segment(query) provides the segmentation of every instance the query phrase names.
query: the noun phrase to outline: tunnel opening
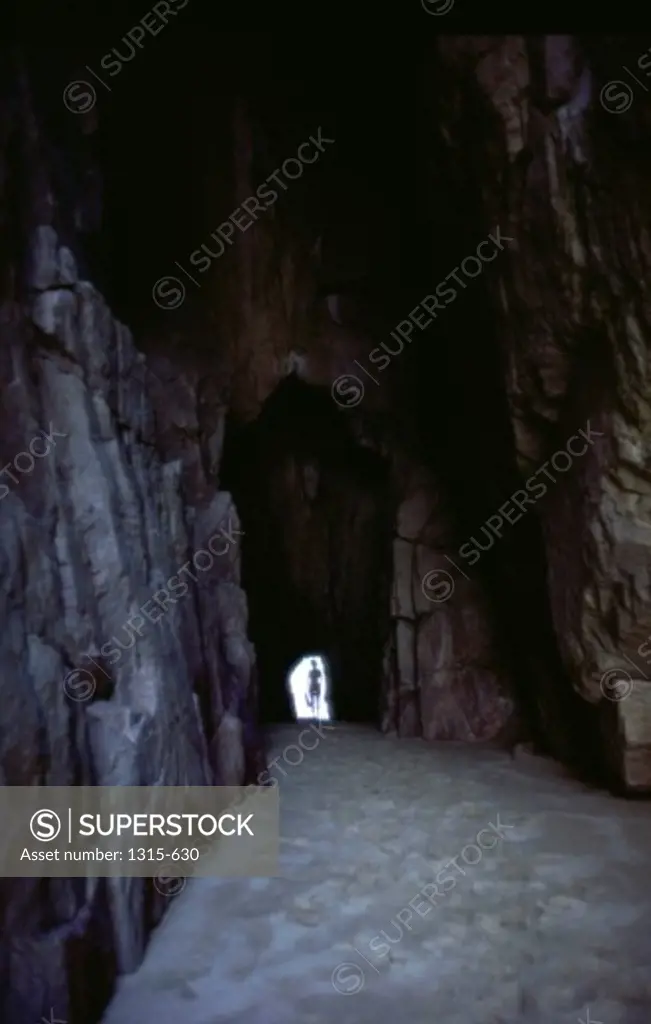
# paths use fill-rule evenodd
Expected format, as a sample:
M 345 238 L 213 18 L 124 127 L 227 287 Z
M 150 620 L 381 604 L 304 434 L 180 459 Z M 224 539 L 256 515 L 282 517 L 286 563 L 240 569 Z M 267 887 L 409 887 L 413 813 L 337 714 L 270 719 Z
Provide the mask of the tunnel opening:
M 424 621 L 429 608 L 403 593 L 420 589 L 418 575 L 406 582 L 407 571 L 426 577 L 431 554 L 455 555 L 522 483 L 505 386 L 507 372 L 495 326 L 496 269 L 505 252 L 470 280 L 431 325 L 400 339 L 394 330 L 500 225 L 486 223 L 482 210 L 482 137 L 475 127 L 495 117 L 477 91 L 469 91 L 460 136 L 469 158 L 460 165 L 440 132 L 422 132 L 422 124 L 439 124 L 444 114 L 446 73 L 436 54 L 409 53 L 393 79 L 382 74 L 390 50 L 379 45 L 361 61 L 355 43 L 337 43 L 337 81 L 331 84 L 332 42 L 300 54 L 280 39 L 255 39 L 245 68 L 233 50 L 210 82 L 202 84 L 197 39 L 189 21 L 127 72 L 155 113 L 143 123 L 125 89 L 103 109 L 99 132 L 88 126 L 88 152 L 76 160 L 78 182 L 66 177 L 57 151 L 58 181 L 66 195 L 78 191 L 94 160 L 105 170 L 104 223 L 88 229 L 89 272 L 153 353 L 171 352 L 173 336 L 201 372 L 236 364 L 235 383 L 255 408 L 259 391 L 264 402 L 251 421 L 230 408 L 218 483 L 232 492 L 244 526 L 241 569 L 258 663 L 261 720 L 291 720 L 285 675 L 305 650 L 321 650 L 329 658 L 337 716 L 431 739 L 467 737 L 506 736 L 500 703 L 512 702 L 510 733 L 570 758 L 576 728 L 598 735 L 585 701 L 578 704 L 561 661 L 550 611 L 544 543 L 536 509 L 505 528 L 469 575 L 486 607 L 480 614 L 459 587 L 454 608 L 438 609 L 438 620 Z M 336 141 L 327 158 L 320 159 L 214 263 L 210 287 L 186 285 L 187 299 L 180 311 L 142 304 L 159 272 L 198 247 L 256 183 L 262 181 L 319 126 Z M 296 359 L 309 363 L 315 320 L 326 311 L 347 336 L 326 341 L 332 365 L 319 374 L 291 374 L 277 386 L 276 350 L 253 365 L 246 345 L 259 326 L 273 349 L 278 331 L 291 334 Z M 430 519 L 417 537 L 395 530 L 409 477 L 422 469 L 429 474 Z M 360 408 L 337 408 L 328 392 L 327 373 L 334 379 L 337 344 L 344 364 L 366 387 Z M 495 639 L 488 676 L 481 660 L 469 665 L 460 649 L 464 616 Z M 188 69 L 187 82 L 160 78 L 173 46 L 175 61 Z M 169 150 L 168 119 L 178 124 L 184 144 Z M 84 147 L 67 122 L 62 139 L 74 152 Z M 183 193 L 183 217 L 159 217 Z M 53 125 L 60 120 L 51 97 L 41 96 Z M 442 664 L 439 654 L 451 640 L 454 651 Z M 347 537 L 359 537 L 357 560 Z M 209 110 L 215 131 L 203 130 Z M 445 527 L 435 504 L 447 507 Z M 259 379 L 275 381 L 267 394 Z M 282 277 L 286 259 L 293 275 Z
M 442 1019 L 460 1016 L 458 944 L 474 933 L 477 986 L 468 990 L 466 1018 L 489 1006 L 501 1020 L 545 1008 L 592 1019 L 580 1000 L 612 996 L 625 1015 L 647 1005 L 645 910 L 634 887 L 645 882 L 648 814 L 577 785 L 576 777 L 629 797 L 651 793 L 651 683 L 648 679 L 651 421 L 648 398 L 648 111 L 640 94 L 630 110 L 609 106 L 621 67 L 651 67 L 638 45 L 567 37 L 467 37 L 440 33 L 422 3 L 425 30 L 403 47 L 388 35 L 365 45 L 345 30 L 298 47 L 293 36 L 202 32 L 198 3 L 157 3 L 125 44 L 128 23 L 116 9 L 97 49 L 70 27 L 67 46 L 9 48 L 0 65 L 0 299 L 2 585 L 0 599 L 3 721 L 0 774 L 9 787 L 98 786 L 210 791 L 212 785 L 282 786 L 281 874 L 233 881 L 195 879 L 135 985 L 120 985 L 106 1022 L 224 1015 L 244 1022 L 353 1016 L 426 1018 L 434 1003 Z M 157 877 L 112 885 L 58 877 L 6 877 L 0 962 L 0 1018 L 19 1024 L 48 1019 L 96 1022 L 119 974 L 133 976 L 179 882 L 163 864 Z M 428 939 L 401 983 L 392 952 L 424 908 L 397 909 L 435 848 L 494 880 L 464 887 L 444 909 L 453 933 L 434 985 Z M 386 927 L 367 951 L 394 961 L 390 974 L 351 963 L 341 944 L 378 928 L 377 890 Z M 210 932 L 210 972 L 197 983 L 196 945 Z M 581 987 L 567 986 L 568 920 Z M 596 434 L 567 466 L 567 438 Z M 561 952 L 543 977 L 535 955 L 546 946 Z M 597 865 L 595 854 L 606 819 L 615 839 Z M 628 922 L 625 946 L 613 937 L 612 915 Z M 366 1001 L 338 1007 L 329 989 Z M 118 50 L 118 75 L 97 80 Z M 511 967 L 496 988 L 494 956 Z M 318 951 L 304 929 L 321 928 Z
M 336 717 L 330 696 L 330 671 L 327 658 L 319 652 L 311 652 L 302 656 L 289 671 L 286 678 L 286 684 L 290 695 L 293 714 L 296 721 L 332 722 Z
M 330 667 L 331 700 L 340 721 L 379 722 L 381 660 L 388 624 L 391 503 L 387 466 L 381 456 L 360 446 L 328 395 L 290 375 L 276 388 L 253 423 L 243 425 L 232 422 L 227 426 L 221 474 L 222 483 L 233 495 L 243 524 L 242 579 L 249 603 L 250 634 L 257 652 L 261 720 L 267 723 L 292 720 L 294 715 L 286 684 L 287 676 L 305 651 L 320 651 Z
M 412 54 L 391 82 L 382 75 L 383 47 L 368 55 L 363 68 L 355 45 L 339 44 L 336 88 L 329 83 L 330 43 L 302 55 L 275 39 L 257 42 L 245 72 L 230 58 L 202 96 L 193 62 L 184 91 L 170 81 L 168 102 L 152 103 L 157 115 L 138 127 L 142 160 L 126 162 L 117 140 L 134 119 L 124 92 L 109 105 L 99 141 L 102 157 L 114 171 L 107 179 L 108 239 L 127 259 L 110 259 L 110 296 L 129 321 L 143 325 L 144 271 L 155 280 L 162 266 L 144 236 L 157 237 L 162 257 L 171 266 L 230 214 L 228 198 L 266 178 L 320 124 L 337 144 L 285 192 L 263 220 L 236 240 L 212 268 L 216 290 L 191 290 L 176 323 L 201 367 L 233 356 L 224 352 L 226 336 L 251 330 L 251 322 L 217 303 L 216 296 L 236 285 L 240 272 L 249 282 L 238 293 L 241 306 L 263 300 L 257 315 L 265 322 L 266 297 L 279 283 L 251 256 L 258 235 L 276 251 L 278 265 L 288 252 L 305 261 L 284 300 L 297 351 L 309 352 L 318 303 L 346 330 L 344 363 L 366 386 L 360 409 L 337 409 L 322 379 L 314 386 L 291 374 L 267 397 L 251 423 L 229 412 L 219 484 L 232 492 L 243 523 L 242 572 L 258 666 L 261 721 L 291 720 L 285 675 L 305 650 L 322 650 L 329 659 L 337 714 L 344 721 L 371 721 L 390 731 L 436 738 L 484 736 L 503 692 L 514 705 L 510 734 L 549 748 L 549 735 L 576 713 L 558 654 L 545 589 L 546 565 L 536 511 L 503 533 L 470 574 L 487 604 L 474 626 L 497 638 L 490 672 L 502 682 L 494 686 L 457 651 L 447 665 L 422 652 L 425 647 L 444 649 L 457 625 L 454 610 L 439 608 L 439 626 L 423 622 L 426 609 L 398 609 L 391 625 L 391 589 L 404 589 L 397 562 L 394 520 L 403 482 L 417 463 L 431 473 L 430 499 L 450 508 L 447 555 L 480 531 L 484 522 L 521 483 L 504 386 L 505 372 L 487 283 L 497 264 L 486 264 L 429 327 L 403 342 L 391 333 L 496 227 L 482 222 L 479 140 L 469 122 L 465 146 L 478 157 L 458 168 L 437 133 L 423 133 L 422 124 L 438 122 L 436 103 L 428 99 L 441 68 Z M 162 234 L 156 226 L 161 204 L 182 191 L 186 199 L 183 218 L 170 217 Z M 428 536 L 410 538 L 414 566 L 439 543 L 430 539 L 441 526 L 431 521 Z M 162 126 L 173 110 L 187 144 L 169 152 Z M 353 335 L 391 362 L 385 373 L 372 355 L 355 369 Z M 130 69 L 147 97 L 161 87 L 157 78 L 135 63 Z M 249 387 L 254 372 L 270 373 L 268 365 L 238 369 L 240 388 Z M 238 138 L 236 99 L 250 117 L 250 132 Z M 492 115 L 470 96 L 466 100 L 478 121 Z M 207 106 L 217 128 L 208 138 L 202 127 Z M 164 63 L 169 40 L 164 39 L 151 60 Z M 173 45 L 178 59 L 186 30 L 181 26 Z M 200 175 L 187 163 L 182 150 L 192 150 Z M 350 549 L 346 533 L 359 538 L 358 558 Z M 248 159 L 248 181 L 238 182 L 238 169 Z M 138 218 L 124 201 L 126 180 Z M 273 335 L 279 320 L 269 318 L 264 332 Z M 452 721 L 439 710 L 453 702 Z M 475 708 L 472 728 L 462 721 Z M 547 695 L 558 695 L 553 715 Z M 428 707 L 424 691 L 436 693 Z

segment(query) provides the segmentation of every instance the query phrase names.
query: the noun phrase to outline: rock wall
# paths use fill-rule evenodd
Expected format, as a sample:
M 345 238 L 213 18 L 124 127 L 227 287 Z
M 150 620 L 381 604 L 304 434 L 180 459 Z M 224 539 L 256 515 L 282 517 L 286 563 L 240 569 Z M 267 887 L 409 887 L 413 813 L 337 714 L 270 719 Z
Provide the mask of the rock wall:
M 100 293 L 79 271 L 80 238 L 61 230 L 76 214 L 61 203 L 50 171 L 49 154 L 24 76 L 4 103 L 0 204 L 3 226 L 25 232 L 1 266 L 4 297 L 0 310 L 0 531 L 0 692 L 4 709 L 0 731 L 0 784 L 14 786 L 239 784 L 264 765 L 253 723 L 256 684 L 254 651 L 247 637 L 247 603 L 239 582 L 241 526 L 230 495 L 217 489 L 224 412 L 204 376 L 181 374 L 163 358 L 149 368 L 127 328 L 115 319 Z M 164 912 L 166 900 L 149 880 L 5 880 L 1 882 L 0 1019 L 19 1024 L 55 1017 L 75 1024 L 98 1019 L 116 973 L 132 970 L 141 958 L 148 932 Z M 26 199 L 17 224 L 13 222 L 19 180 Z
M 393 513 L 403 518 L 402 504 L 412 502 L 413 475 L 420 470 L 399 440 L 402 430 L 411 431 L 409 401 L 400 390 L 400 374 L 387 373 L 378 387 L 367 385 L 360 403 L 345 385 L 359 374 L 355 361 L 369 365 L 369 353 L 386 340 L 393 325 L 351 285 L 348 295 L 316 296 L 317 281 L 327 291 L 328 280 L 347 281 L 348 259 L 357 227 L 339 233 L 324 266 L 320 239 L 310 234 L 310 218 L 290 219 L 291 197 L 283 195 L 270 213 L 260 218 L 253 229 L 242 234 L 214 277 L 210 301 L 220 337 L 220 374 L 229 384 L 229 411 L 238 424 L 256 424 L 265 437 L 265 408 L 278 403 L 291 375 L 314 390 L 304 398 L 309 410 L 302 423 L 297 417 L 295 445 L 303 446 L 314 432 L 331 440 L 314 443 L 311 452 L 322 485 L 317 501 L 305 494 L 301 476 L 290 457 L 287 473 L 276 466 L 272 450 L 259 457 L 259 467 L 245 457 L 248 489 L 253 495 L 246 511 L 253 528 L 248 547 L 259 565 L 249 580 L 251 604 L 269 621 L 268 571 L 271 564 L 279 601 L 273 612 L 275 637 L 259 641 L 268 669 L 267 646 L 282 646 L 289 615 L 296 642 L 300 648 L 301 618 L 321 625 L 306 627 L 308 648 L 324 644 L 345 686 L 360 689 L 377 684 L 375 679 L 365 683 L 386 640 L 387 650 L 378 710 L 383 729 L 430 739 L 487 740 L 500 735 L 514 710 L 480 585 L 468 584 L 461 603 L 439 604 L 423 594 L 422 579 L 441 559 L 436 535 L 450 531 L 450 521 L 440 519 L 441 480 L 430 478 L 426 522 L 396 541 L 393 573 L 397 594 L 409 584 L 417 595 L 415 608 L 383 605 L 385 566 L 367 567 L 373 532 L 391 533 L 376 521 L 392 511 L 376 494 L 369 512 L 366 490 L 354 481 L 366 456 L 380 456 L 392 494 Z M 266 165 L 252 143 L 274 133 L 275 126 L 255 122 L 252 111 L 237 105 L 233 120 L 232 194 L 222 197 L 224 216 L 249 197 L 275 164 Z M 338 430 L 319 411 L 325 399 L 341 419 L 340 433 L 356 439 L 357 449 L 348 453 L 349 469 L 334 465 L 330 449 Z M 336 138 L 318 158 L 325 163 L 333 158 Z M 413 541 L 418 556 L 408 568 L 405 552 Z M 329 507 L 326 495 L 339 489 L 336 511 Z M 326 125 L 315 135 L 333 136 Z M 316 172 L 308 166 L 304 178 Z
M 384 340 L 393 326 L 355 306 L 355 297 L 316 299 L 320 244 L 308 231 L 292 235 L 280 207 L 239 238 L 210 292 L 204 335 L 218 327 L 219 344 L 191 352 L 187 336 L 139 338 L 147 358 L 108 307 L 88 258 L 99 238 L 101 205 L 96 168 L 84 148 L 64 173 L 71 140 L 59 150 L 44 131 L 24 72 L 4 80 L 0 129 L 0 530 L 0 686 L 5 712 L 0 730 L 0 785 L 231 783 L 254 779 L 264 763 L 255 727 L 257 696 L 255 655 L 247 634 L 247 599 L 240 585 L 241 524 L 230 495 L 218 487 L 227 413 L 249 424 L 292 372 L 320 398 L 330 395 L 356 444 L 386 465 L 394 527 L 391 606 L 373 612 L 373 622 L 387 621 L 381 720 L 383 730 L 430 739 L 489 740 L 518 725 L 513 692 L 480 582 L 455 575 L 456 600 L 450 602 L 443 556 L 454 548 L 449 495 L 432 467 L 426 471 L 402 442 L 413 427 L 391 374 L 359 401 L 334 386 Z M 505 366 L 504 383 L 523 480 L 539 470 L 581 429 L 593 431 L 598 441 L 556 478 L 534 511 L 543 526 L 556 643 L 578 700 L 600 714 L 599 749 L 627 790 L 651 790 L 649 557 L 651 504 L 647 277 L 651 258 L 646 157 L 635 148 L 639 125 L 634 110 L 618 136 L 598 102 L 603 53 L 581 51 L 571 38 L 445 38 L 432 55 L 432 110 L 446 186 L 444 204 L 478 210 L 477 235 L 499 229 L 513 241 L 491 273 L 491 293 Z M 98 1019 L 116 973 L 134 968 L 166 901 L 142 880 L 100 882 L 1 882 L 0 1012 L 12 1024 L 30 1024 L 52 1012 L 74 1024 Z M 290 545 L 279 546 L 297 593 L 319 589 L 319 613 L 338 602 L 352 623 L 370 615 L 368 588 L 354 592 L 356 538 L 365 530 L 367 497 L 350 499 L 347 554 L 331 587 L 324 540 L 321 578 L 309 577 L 312 538 L 333 534 L 315 499 L 324 468 L 288 462 L 277 495 L 279 531 L 288 488 L 299 487 Z M 222 197 L 230 211 L 256 190 L 251 129 L 243 108 L 234 110 L 233 194 Z M 330 251 L 328 274 L 345 279 L 345 236 L 340 259 Z M 553 717 L 556 706 L 542 691 L 533 701 Z
M 452 523 L 439 480 L 422 466 L 413 466 L 404 455 L 401 467 L 401 500 L 397 510 L 393 548 L 393 585 L 390 636 L 385 649 L 382 722 L 384 731 L 431 740 L 486 741 L 504 737 L 516 728 L 516 715 L 507 672 L 499 656 L 481 585 L 447 566 L 444 558 L 453 545 Z
M 377 387 L 367 385 L 360 394 L 359 364 L 369 365 L 369 354 L 388 341 L 392 323 L 352 285 L 345 296 L 333 293 L 318 301 L 314 284 L 328 285 L 317 241 L 306 230 L 289 232 L 280 203 L 276 219 L 262 219 L 242 240 L 231 264 L 217 284 L 217 304 L 231 366 L 241 368 L 233 374 L 231 410 L 242 423 L 257 419 L 265 403 L 278 395 L 289 373 L 314 390 L 310 403 L 313 410 L 329 391 L 344 431 L 356 439 L 358 450 L 350 454 L 351 467 L 366 450 L 382 459 L 392 497 L 385 511 L 396 518 L 392 571 L 394 595 L 389 606 L 377 608 L 375 599 L 386 591 L 365 564 L 371 523 L 363 496 L 341 471 L 338 517 L 347 523 L 333 560 L 331 538 L 327 554 L 332 564 L 324 567 L 319 545 L 307 541 L 291 523 L 290 509 L 296 504 L 318 535 L 330 538 L 335 534 L 324 507 L 304 499 L 300 483 L 285 487 L 278 511 L 271 515 L 259 493 L 255 498 L 266 524 L 264 542 L 254 542 L 266 550 L 283 550 L 283 565 L 274 576 L 293 578 L 305 606 L 319 608 L 319 617 L 339 639 L 327 648 L 349 687 L 361 687 L 365 666 L 376 663 L 366 644 L 385 648 L 378 716 L 384 731 L 434 740 L 485 741 L 520 734 L 507 671 L 500 655 L 481 584 L 461 579 L 456 601 L 438 600 L 432 576 L 452 535 L 449 495 L 442 480 L 416 463 L 403 439 L 413 437 L 413 417 L 399 360 Z M 233 205 L 253 192 L 251 129 L 244 110 L 238 109 L 236 118 Z M 335 280 L 344 280 L 352 239 L 343 232 L 330 250 L 327 272 Z M 324 417 L 319 431 L 330 438 L 336 433 Z M 354 532 L 363 523 L 367 543 L 359 543 Z M 302 435 L 313 428 L 309 416 L 297 429 Z M 335 565 L 343 586 L 337 594 L 333 574 Z M 361 579 L 356 595 L 351 580 Z M 264 134 L 265 126 L 257 125 L 255 135 Z M 375 496 L 376 516 L 382 502 Z
M 607 39 L 594 40 L 583 50 L 576 38 L 564 36 L 529 39 L 514 37 L 450 37 L 438 43 L 432 83 L 432 121 L 440 125 L 440 158 L 448 168 L 491 168 L 479 178 L 463 173 L 458 200 L 475 205 L 487 230 L 496 223 L 513 241 L 510 254 L 497 264 L 492 293 L 505 364 L 505 382 L 523 479 L 531 476 L 589 422 L 599 440 L 567 470 L 553 474 L 548 493 L 535 507 L 543 525 L 548 566 L 548 590 L 558 646 L 576 692 L 601 712 L 603 750 L 615 778 L 630 790 L 651 790 L 651 671 L 648 638 L 651 633 L 650 555 L 651 551 L 651 429 L 649 337 L 650 317 L 651 207 L 648 195 L 649 157 L 643 141 L 649 130 L 644 96 L 627 113 L 624 105 L 609 106 L 608 79 L 622 78 L 621 65 L 634 63 L 640 42 L 619 46 Z

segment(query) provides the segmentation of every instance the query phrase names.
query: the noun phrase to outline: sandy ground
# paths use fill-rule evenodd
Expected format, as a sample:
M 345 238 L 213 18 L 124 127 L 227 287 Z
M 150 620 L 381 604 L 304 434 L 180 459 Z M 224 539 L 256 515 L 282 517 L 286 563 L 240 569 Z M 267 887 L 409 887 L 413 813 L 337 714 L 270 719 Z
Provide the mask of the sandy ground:
M 103 1024 L 395 1024 L 539 1022 L 543 1024 L 651 1024 L 651 806 L 588 790 L 550 762 L 526 756 L 514 761 L 506 754 L 459 745 L 388 739 L 369 729 L 337 725 L 294 767 L 280 758 L 275 775 L 281 782 L 281 876 L 268 879 L 193 879 L 174 900 L 137 972 L 121 980 Z M 295 741 L 303 723 L 275 730 L 276 753 Z

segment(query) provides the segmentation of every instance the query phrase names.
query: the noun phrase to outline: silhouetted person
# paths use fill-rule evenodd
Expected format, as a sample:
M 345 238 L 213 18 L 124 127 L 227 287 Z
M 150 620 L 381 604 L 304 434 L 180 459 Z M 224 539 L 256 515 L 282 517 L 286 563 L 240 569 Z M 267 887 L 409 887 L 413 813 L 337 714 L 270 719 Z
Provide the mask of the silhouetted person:
M 316 718 L 319 718 L 320 710 L 321 684 L 322 673 L 318 667 L 315 658 L 311 662 L 312 667 L 309 674 L 308 706 L 315 711 Z

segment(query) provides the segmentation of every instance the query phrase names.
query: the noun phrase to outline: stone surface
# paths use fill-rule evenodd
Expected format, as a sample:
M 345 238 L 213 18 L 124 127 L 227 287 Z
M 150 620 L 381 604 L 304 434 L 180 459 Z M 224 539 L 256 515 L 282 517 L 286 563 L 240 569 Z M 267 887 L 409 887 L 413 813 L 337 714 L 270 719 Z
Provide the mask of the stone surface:
M 156 783 L 255 778 L 265 765 L 257 731 L 258 660 L 248 637 L 248 600 L 241 587 L 239 515 L 230 493 L 220 488 L 226 420 L 261 421 L 291 374 L 310 387 L 308 425 L 318 402 L 329 407 L 327 447 L 282 454 L 267 477 L 252 463 L 253 520 L 266 520 L 251 551 L 274 551 L 275 577 L 288 585 L 277 600 L 260 558 L 259 619 L 295 632 L 296 622 L 331 651 L 341 677 L 375 694 L 382 653 L 381 729 L 401 736 L 476 742 L 504 737 L 514 718 L 516 680 L 549 744 L 566 763 L 579 743 L 591 746 L 623 790 L 651 790 L 651 720 L 648 713 L 650 611 L 651 477 L 647 283 L 651 260 L 648 157 L 634 140 L 649 135 L 642 103 L 623 118 L 599 117 L 602 53 L 569 37 L 445 37 L 432 41 L 435 144 L 454 172 L 431 185 L 431 223 L 456 206 L 474 210 L 478 228 L 508 236 L 508 246 L 483 279 L 497 319 L 504 392 L 523 481 L 582 429 L 596 438 L 529 516 L 541 525 L 544 556 L 530 574 L 553 618 L 549 666 L 505 664 L 488 609 L 485 580 L 468 579 L 443 557 L 453 549 L 452 485 L 407 454 L 414 424 L 396 399 L 405 356 L 377 381 L 364 379 L 359 410 L 337 400 L 332 383 L 369 355 L 390 328 L 354 294 L 332 304 L 316 296 L 321 246 L 285 231 L 280 208 L 238 239 L 236 258 L 216 281 L 200 358 L 185 328 L 137 338 L 115 318 L 88 268 L 102 221 L 100 167 L 74 131 L 91 131 L 98 116 L 66 119 L 65 144 L 46 136 L 29 77 L 7 60 L 0 101 L 0 296 L 0 462 L 4 468 L 0 488 L 0 696 L 0 780 L 3 784 Z M 0 882 L 4 943 L 0 960 L 0 1011 L 13 1024 L 32 1024 L 56 1006 L 63 1018 L 97 1021 L 117 971 L 134 969 L 165 901 L 138 881 L 77 889 L 68 882 Z M 532 1020 L 565 1013 L 575 979 L 553 960 L 554 997 L 540 994 L 545 974 L 505 943 L 503 961 L 520 967 L 465 1010 Z M 558 918 L 568 923 L 609 911 L 621 924 L 614 898 L 598 910 L 606 880 L 586 910 L 584 894 L 553 893 L 544 908 L 532 904 L 544 871 L 528 891 L 510 887 L 509 926 L 522 896 L 538 941 L 536 964 L 559 947 Z M 442 1015 L 457 1012 L 467 920 L 450 920 L 446 936 L 422 943 L 439 982 Z M 605 977 L 604 1023 L 636 1024 L 635 1007 L 624 1016 L 615 969 L 583 947 L 575 972 Z M 234 192 L 252 196 L 257 186 L 252 126 L 239 108 L 235 116 Z M 358 852 L 373 884 L 382 892 L 397 842 L 401 867 L 412 852 L 387 832 L 388 861 L 366 846 Z M 291 941 L 320 920 L 312 893 L 287 901 Z M 459 807 L 440 810 L 444 825 L 469 811 L 459 786 L 473 783 L 441 765 L 436 784 L 458 794 Z M 498 898 L 474 912 L 477 935 L 500 936 Z M 393 812 L 387 778 L 375 782 L 355 766 L 377 800 L 368 813 Z M 410 1007 L 414 986 L 397 1005 L 374 996 L 362 1011 L 369 1017 Z M 635 948 L 629 971 L 612 958 L 628 991 L 641 998 Z M 220 908 L 209 901 L 208 933 L 223 936 Z M 636 684 L 630 699 L 613 690 L 613 673 Z M 299 1006 L 303 1019 L 321 1020 L 318 999 Z M 208 955 L 196 936 L 187 938 L 203 972 Z M 498 969 L 486 947 L 476 947 L 482 971 Z M 424 785 L 421 761 L 409 761 L 412 786 Z M 191 1005 L 195 995 L 192 971 L 178 983 Z M 433 802 L 430 790 L 407 805 L 404 789 L 399 810 Z M 234 1021 L 247 996 L 228 991 Z M 580 794 L 612 815 L 623 806 Z M 410 963 L 400 942 L 386 964 Z M 292 844 L 298 866 L 312 839 Z M 547 834 L 562 842 L 562 829 L 546 818 Z M 587 713 L 569 725 L 569 701 Z M 279 984 L 278 1005 L 291 1012 L 291 1000 Z M 261 935 L 271 935 L 273 921 L 254 921 Z M 278 675 L 294 649 L 288 646 L 277 659 Z M 255 950 L 237 972 L 252 972 Z M 517 757 L 521 774 L 533 759 Z M 295 985 L 290 963 L 283 983 Z M 341 754 L 351 776 L 352 754 Z
M 296 739 L 296 729 L 286 728 L 275 734 L 282 818 L 280 876 L 272 879 L 191 880 L 155 933 L 141 968 L 122 982 L 102 1024 L 178 1023 L 281 1024 L 383 1024 L 398 1020 L 459 1022 L 498 1020 L 510 1024 L 576 1023 L 580 1018 L 612 1024 L 646 1024 L 651 1003 L 648 864 L 651 853 L 651 817 L 648 805 L 587 791 L 545 759 L 529 758 L 515 765 L 505 754 L 448 744 L 433 745 L 383 737 L 373 731 L 337 726 L 294 768 L 283 762 L 282 750 Z
M 560 476 L 536 511 L 543 524 L 548 572 L 548 589 L 558 647 L 572 685 L 590 705 L 604 701 L 600 682 L 611 667 L 644 679 L 630 665 L 645 666 L 641 641 L 651 633 L 651 502 L 650 311 L 646 292 L 651 266 L 651 210 L 648 194 L 649 159 L 643 141 L 647 133 L 645 103 L 633 103 L 624 135 L 619 137 L 618 118 L 600 108 L 601 91 L 642 48 L 631 40 L 594 41 L 585 49 L 574 36 L 542 36 L 535 39 L 496 36 L 488 46 L 484 37 L 445 37 L 437 45 L 447 87 L 441 99 L 440 143 L 456 163 L 480 115 L 487 128 L 473 143 L 473 162 L 494 169 L 475 194 L 485 225 L 499 225 L 502 235 L 512 238 L 486 280 L 500 314 L 497 329 L 506 370 L 504 380 L 523 478 L 530 476 L 588 422 L 598 434 L 584 456 L 574 460 L 572 471 Z M 628 778 L 625 732 L 617 734 L 619 780 L 637 788 L 641 774 Z M 645 726 L 647 754 L 636 749 L 634 764 L 649 760 L 642 774 L 651 777 L 651 726 Z
M 32 263 L 30 270 L 30 282 L 32 287 L 37 290 L 44 290 L 77 283 L 78 278 L 74 257 L 68 248 L 59 244 L 58 236 L 52 227 L 48 225 L 41 225 L 35 230 L 31 248 Z
M 648 793 L 651 786 L 651 745 L 649 739 L 651 724 L 651 682 L 618 674 L 608 675 L 604 691 L 606 698 L 602 703 L 602 729 L 615 777 L 624 781 L 626 789 L 634 793 Z
M 35 461 L 32 474 L 17 475 L 2 503 L 3 548 L 0 611 L 5 626 L 0 644 L 3 666 L 0 689 L 9 713 L 0 732 L 0 756 L 7 785 L 46 785 L 93 781 L 100 785 L 202 785 L 214 778 L 206 753 L 212 751 L 213 768 L 234 784 L 243 782 L 246 758 L 240 712 L 247 701 L 253 661 L 252 648 L 246 637 L 248 608 L 239 584 L 239 523 L 229 494 L 217 493 L 206 503 L 195 504 L 184 480 L 183 450 L 165 462 L 165 438 L 156 452 L 152 406 L 145 390 L 134 386 L 130 371 L 138 357 L 129 333 L 112 318 L 99 293 L 83 281 L 65 291 L 51 290 L 35 301 L 35 318 L 43 334 L 43 344 L 28 356 L 19 332 L 8 350 L 15 368 L 2 419 L 4 465 L 29 448 L 29 442 L 55 430 L 49 453 Z M 29 974 L 55 968 L 42 962 L 52 949 L 29 919 L 37 888 L 29 883 L 8 889 L 35 958 L 12 978 L 6 1014 L 17 1024 L 47 1012 L 50 1004 L 33 986 Z M 111 925 L 104 941 L 113 947 L 119 970 L 133 970 L 142 952 L 146 912 L 144 881 L 133 880 L 110 889 Z M 221 720 L 225 708 L 233 708 L 227 725 Z M 122 369 L 117 377 L 110 377 L 111 364 Z M 204 482 L 198 501 L 210 490 Z
M 29 301 L 0 318 L 0 461 L 4 468 L 0 493 L 0 621 L 0 693 L 5 711 L 0 729 L 1 780 L 3 785 L 205 785 L 222 773 L 236 784 L 260 761 L 261 749 L 252 714 L 255 703 L 254 653 L 247 637 L 247 605 L 240 581 L 241 527 L 230 495 L 217 489 L 224 411 L 207 379 L 157 366 L 164 379 L 152 375 L 129 330 L 115 319 L 99 290 L 78 274 L 75 258 L 50 222 L 35 227 L 28 253 Z M 117 972 L 133 970 L 142 956 L 148 931 L 167 906 L 148 880 L 128 879 L 88 887 L 66 880 L 5 880 L 2 884 L 2 954 L 0 958 L 0 1017 L 12 1024 L 32 1024 L 56 1007 L 60 1019 L 96 1020 Z M 47 160 L 41 152 L 31 168 L 42 191 L 51 196 Z M 26 219 L 33 222 L 44 194 L 36 189 Z M 36 123 L 29 140 L 39 138 Z
M 649 745 L 649 738 L 651 734 L 651 683 L 637 680 L 631 684 L 631 692 L 618 702 L 618 708 L 623 734 L 624 741 L 628 747 L 643 747 Z
M 396 732 L 400 736 L 421 736 L 428 739 L 483 741 L 500 738 L 516 712 L 504 669 L 500 664 L 481 586 L 467 578 L 445 555 L 440 544 L 450 538 L 449 518 L 432 474 L 413 466 L 407 474 L 407 496 L 397 509 L 393 550 L 391 610 L 391 636 L 387 642 L 383 676 L 382 728 L 386 732 Z

